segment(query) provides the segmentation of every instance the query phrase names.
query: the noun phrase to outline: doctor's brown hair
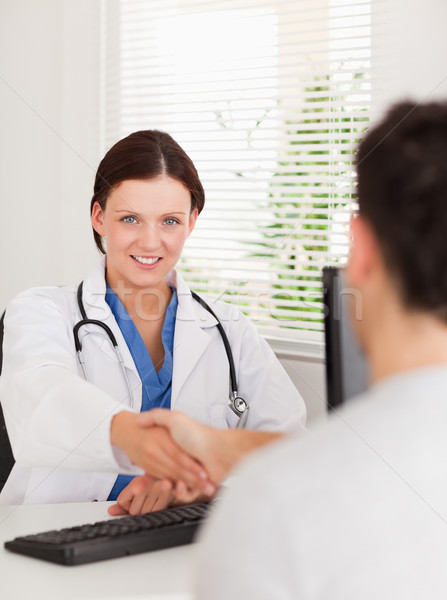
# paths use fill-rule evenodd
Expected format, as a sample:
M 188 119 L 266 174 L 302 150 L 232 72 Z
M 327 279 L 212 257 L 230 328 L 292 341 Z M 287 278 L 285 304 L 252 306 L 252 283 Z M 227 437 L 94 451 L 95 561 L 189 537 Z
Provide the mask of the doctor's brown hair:
M 405 102 L 394 106 L 380 123 L 369 132 L 360 144 L 357 159 L 359 213 L 373 228 L 378 240 L 389 272 L 397 283 L 402 300 L 409 309 L 427 312 L 447 323 L 447 278 L 444 273 L 447 262 L 447 102 L 420 104 Z
M 128 180 L 148 180 L 153 179 L 161 175 L 165 175 L 182 183 L 189 191 L 191 195 L 191 211 L 197 208 L 199 213 L 203 210 L 205 199 L 204 190 L 193 162 L 177 142 L 167 133 L 155 130 L 147 130 L 133 133 L 116 143 L 106 154 L 100 163 L 97 171 L 94 186 L 94 194 L 91 201 L 90 214 L 96 201 L 104 211 L 109 193 L 122 182 Z M 101 236 L 93 229 L 94 240 L 100 252 L 105 254 Z

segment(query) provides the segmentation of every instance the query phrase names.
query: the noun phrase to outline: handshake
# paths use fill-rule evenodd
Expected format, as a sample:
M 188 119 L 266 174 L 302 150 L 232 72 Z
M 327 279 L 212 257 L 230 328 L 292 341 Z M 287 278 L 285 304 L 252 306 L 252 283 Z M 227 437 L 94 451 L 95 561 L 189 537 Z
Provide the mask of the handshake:
M 242 457 L 251 451 L 281 436 L 281 434 L 257 431 L 232 429 L 224 430 L 213 429 L 194 420 L 183 413 L 164 409 L 155 409 L 139 414 L 123 411 L 114 416 L 111 426 L 111 443 L 124 451 L 133 463 L 144 469 L 146 474 L 133 479 L 117 498 L 117 504 L 109 507 L 110 515 L 137 514 L 163 509 L 169 506 L 207 500 L 215 494 L 218 486 Z

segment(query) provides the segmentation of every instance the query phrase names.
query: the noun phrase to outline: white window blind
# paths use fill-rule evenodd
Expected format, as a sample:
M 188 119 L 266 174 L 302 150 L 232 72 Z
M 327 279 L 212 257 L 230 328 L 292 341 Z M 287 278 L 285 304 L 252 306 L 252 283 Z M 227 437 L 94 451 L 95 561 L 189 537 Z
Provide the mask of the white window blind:
M 106 46 L 104 139 L 106 148 L 131 131 L 154 128 L 168 131 L 194 160 L 206 192 L 206 206 L 186 247 L 179 267 L 192 288 L 209 297 L 217 296 L 234 303 L 254 321 L 266 337 L 287 340 L 321 340 L 323 325 L 321 267 L 345 261 L 348 249 L 348 220 L 355 204 L 353 151 L 370 119 L 370 1 L 326 0 L 118 0 L 106 4 L 105 22 Z

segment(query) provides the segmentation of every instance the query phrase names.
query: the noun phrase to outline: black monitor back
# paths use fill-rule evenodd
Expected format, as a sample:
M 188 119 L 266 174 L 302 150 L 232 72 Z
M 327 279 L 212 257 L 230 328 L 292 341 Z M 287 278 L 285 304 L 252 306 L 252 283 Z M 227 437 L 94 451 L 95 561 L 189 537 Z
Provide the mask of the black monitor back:
M 334 408 L 367 389 L 368 383 L 368 368 L 366 359 L 355 337 L 351 322 L 349 302 L 355 302 L 354 308 L 357 314 L 357 318 L 361 318 L 361 300 L 355 290 L 349 289 L 346 284 L 343 269 L 336 267 L 324 267 L 323 272 L 323 279 L 325 314 L 325 344 L 326 366 L 327 401 L 328 411 Z

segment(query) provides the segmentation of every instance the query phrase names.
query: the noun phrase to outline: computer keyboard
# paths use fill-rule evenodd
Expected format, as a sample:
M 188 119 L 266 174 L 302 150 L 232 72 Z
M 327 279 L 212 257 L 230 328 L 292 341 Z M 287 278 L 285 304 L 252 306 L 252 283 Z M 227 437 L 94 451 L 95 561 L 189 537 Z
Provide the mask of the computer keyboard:
M 176 546 L 187 544 L 193 541 L 196 530 L 207 514 L 212 503 L 203 503 L 170 508 L 142 515 L 126 516 L 84 525 L 19 537 L 5 543 L 5 548 L 14 552 L 65 565 L 77 565 Z

